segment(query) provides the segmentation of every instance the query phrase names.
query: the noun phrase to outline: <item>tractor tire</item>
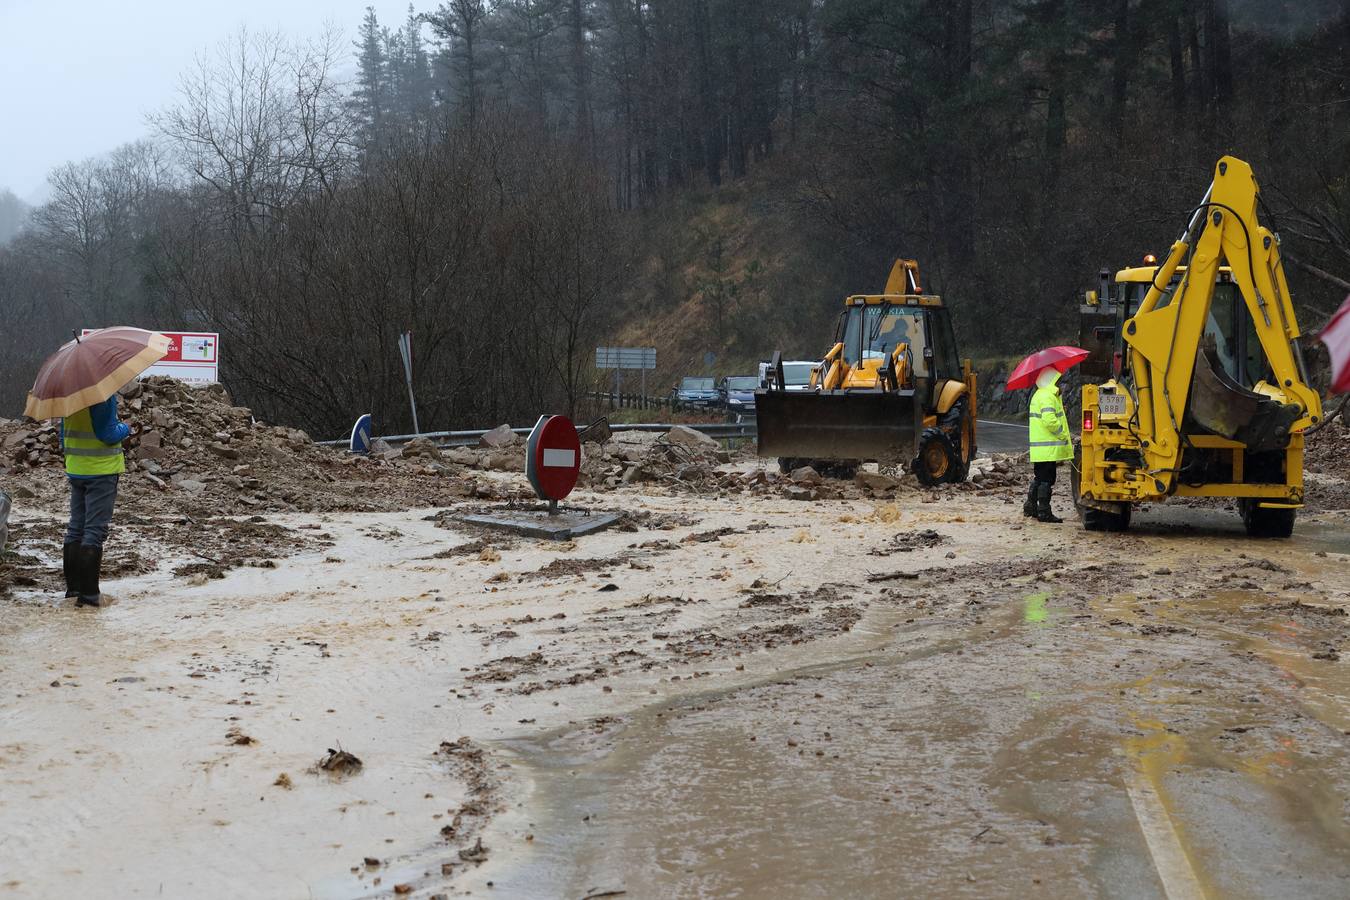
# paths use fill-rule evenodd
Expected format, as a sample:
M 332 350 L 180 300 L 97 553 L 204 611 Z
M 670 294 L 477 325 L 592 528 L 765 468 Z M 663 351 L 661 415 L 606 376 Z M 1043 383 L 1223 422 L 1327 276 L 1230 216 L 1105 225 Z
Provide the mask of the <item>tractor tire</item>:
M 1239 507 L 1245 529 L 1250 537 L 1265 538 L 1289 538 L 1292 534 L 1297 510 L 1293 508 L 1261 508 L 1258 501 L 1245 498 L 1239 501 Z
M 1076 506 L 1083 523 L 1085 530 L 1100 532 L 1123 532 L 1128 530 L 1130 522 L 1132 507 L 1128 504 L 1121 504 L 1123 511 L 1116 513 L 1110 512 L 1087 506 Z
M 919 440 L 918 454 L 911 467 L 921 484 L 930 487 L 953 481 L 962 467 L 962 462 L 959 452 L 945 432 L 935 426 L 924 430 Z
M 1069 464 L 1070 488 L 1076 513 L 1082 522 L 1085 530 L 1097 532 L 1124 532 L 1129 528 L 1133 506 L 1127 503 L 1115 504 L 1120 511 L 1114 512 L 1098 509 L 1080 501 L 1081 463 L 1082 448 L 1080 441 L 1074 441 L 1074 455 Z
M 973 440 L 970 441 L 970 458 L 965 458 L 962 438 L 966 428 L 969 427 L 968 419 L 969 397 L 962 395 L 942 418 L 939 424 L 941 429 L 947 434 L 957 452 L 957 463 L 946 480 L 950 483 L 961 483 L 967 480 L 971 463 L 976 451 Z

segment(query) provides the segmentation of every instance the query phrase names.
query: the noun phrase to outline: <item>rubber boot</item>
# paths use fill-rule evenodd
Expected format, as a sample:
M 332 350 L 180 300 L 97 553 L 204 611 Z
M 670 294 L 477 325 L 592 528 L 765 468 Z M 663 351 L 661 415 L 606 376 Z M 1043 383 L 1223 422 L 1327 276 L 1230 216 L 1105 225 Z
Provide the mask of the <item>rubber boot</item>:
M 66 587 L 65 599 L 77 598 L 80 592 L 79 547 L 79 543 L 65 543 L 63 547 L 63 573 Z
M 99 578 L 103 551 L 101 546 L 80 545 L 78 555 L 78 564 L 80 576 L 78 587 L 79 591 L 77 606 L 87 606 L 98 607 L 107 605 L 99 589 Z
M 1029 486 L 1026 498 L 1023 507 L 1023 513 L 1024 517 L 1035 518 L 1037 515 L 1037 495 L 1040 482 L 1033 480 Z
M 1039 522 L 1050 523 L 1062 523 L 1062 519 L 1054 515 L 1051 506 L 1051 494 L 1053 485 L 1046 483 L 1038 484 L 1036 518 Z

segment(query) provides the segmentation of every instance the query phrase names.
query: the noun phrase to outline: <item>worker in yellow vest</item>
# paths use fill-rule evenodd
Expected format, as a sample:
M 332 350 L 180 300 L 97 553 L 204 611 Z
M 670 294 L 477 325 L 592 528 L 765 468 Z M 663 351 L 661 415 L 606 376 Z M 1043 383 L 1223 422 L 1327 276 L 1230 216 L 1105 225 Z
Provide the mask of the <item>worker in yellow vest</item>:
M 112 518 L 120 475 L 126 470 L 121 444 L 130 434 L 130 427 L 118 421 L 116 395 L 106 400 L 77 412 L 62 420 L 62 437 L 67 475 L 71 490 L 70 517 L 63 545 L 63 563 L 67 598 L 75 598 L 77 605 L 98 607 L 106 604 L 98 586 L 103 548 Z
M 1058 462 L 1073 458 L 1072 439 L 1057 383 L 1061 374 L 1053 368 L 1046 368 L 1039 373 L 1029 409 L 1029 448 L 1034 474 L 1023 509 L 1024 515 L 1048 523 L 1059 523 L 1063 521 L 1052 512 L 1050 502 Z

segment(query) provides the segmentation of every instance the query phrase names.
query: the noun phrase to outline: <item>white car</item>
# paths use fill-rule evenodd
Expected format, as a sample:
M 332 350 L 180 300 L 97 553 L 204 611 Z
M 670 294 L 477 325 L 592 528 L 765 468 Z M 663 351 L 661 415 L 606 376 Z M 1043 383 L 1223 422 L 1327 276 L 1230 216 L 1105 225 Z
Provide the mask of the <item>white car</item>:
M 783 361 L 782 366 L 784 378 L 784 390 L 790 392 L 804 392 L 812 390 L 810 382 L 812 373 L 819 367 L 819 361 L 811 360 Z

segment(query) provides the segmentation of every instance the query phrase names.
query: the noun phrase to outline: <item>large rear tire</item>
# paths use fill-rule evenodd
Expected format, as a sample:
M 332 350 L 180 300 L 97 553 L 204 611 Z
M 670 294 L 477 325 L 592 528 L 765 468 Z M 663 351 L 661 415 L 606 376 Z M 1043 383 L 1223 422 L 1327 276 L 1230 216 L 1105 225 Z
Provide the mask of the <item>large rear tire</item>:
M 919 441 L 918 454 L 912 465 L 913 470 L 920 483 L 930 488 L 943 483 L 959 480 L 956 476 L 963 471 L 963 462 L 959 452 L 945 432 L 935 426 L 924 430 Z
M 1116 503 L 1117 511 L 1113 512 L 1099 509 L 1082 501 L 1080 492 L 1081 474 L 1081 444 L 1075 440 L 1074 455 L 1069 465 L 1070 488 L 1076 512 L 1083 524 L 1085 530 L 1100 532 L 1125 532 L 1129 527 L 1133 505 L 1126 503 Z
M 1257 500 L 1244 498 L 1238 502 L 1244 526 L 1249 536 L 1261 538 L 1291 538 L 1297 510 L 1293 508 L 1262 508 Z
M 1128 504 L 1120 504 L 1122 511 L 1114 513 L 1087 506 L 1080 505 L 1078 508 L 1085 530 L 1103 532 L 1123 532 L 1129 529 L 1132 506 Z

